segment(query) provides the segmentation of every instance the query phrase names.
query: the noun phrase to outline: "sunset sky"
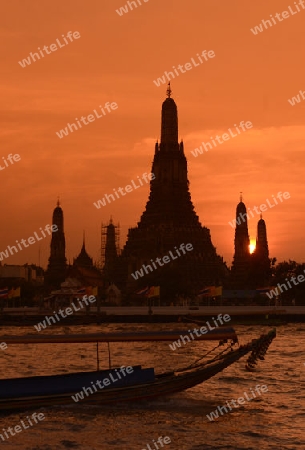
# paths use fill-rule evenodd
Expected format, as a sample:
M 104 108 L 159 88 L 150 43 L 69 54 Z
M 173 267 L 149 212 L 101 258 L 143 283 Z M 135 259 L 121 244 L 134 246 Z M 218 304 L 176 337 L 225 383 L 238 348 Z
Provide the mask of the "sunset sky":
M 1 48 L 1 142 L 0 163 L 11 153 L 20 155 L 21 160 L 0 171 L 1 195 L 0 252 L 51 222 L 58 195 L 64 212 L 67 259 L 71 261 L 80 251 L 84 228 L 88 253 L 97 261 L 100 254 L 100 226 L 112 216 L 121 226 L 121 248 L 125 242 L 128 229 L 136 225 L 146 205 L 149 191 L 148 184 L 99 209 L 95 208 L 93 202 L 151 171 L 155 141 L 160 138 L 161 106 L 166 96 L 166 85 L 157 86 L 152 82 L 175 66 L 186 64 L 204 50 L 215 52 L 215 57 L 175 78 L 171 84 L 179 115 L 179 135 L 184 141 L 192 201 L 202 224 L 211 230 L 212 243 L 230 266 L 234 249 L 234 230 L 228 223 L 234 219 L 240 191 L 248 208 L 258 206 L 279 192 L 289 192 L 291 197 L 263 214 L 267 227 L 270 255 L 279 261 L 290 258 L 304 263 L 305 189 L 305 99 L 292 107 L 287 101 L 305 89 L 304 41 L 305 9 L 256 35 L 249 30 L 265 20 L 294 6 L 293 0 L 246 1 L 202 0 L 150 0 L 121 16 L 115 11 L 126 4 L 126 0 L 23 1 L 12 0 L 2 5 Z M 8 264 L 38 263 L 39 245 L 41 252 L 41 264 L 46 268 L 51 240 L 47 238 L 3 261 Z M 242 121 L 251 121 L 254 127 L 195 158 L 191 151 Z M 107 102 L 117 102 L 118 109 L 60 139 L 55 133 L 82 116 L 87 116 Z M 42 48 L 63 39 L 69 31 L 80 33 L 81 37 L 23 68 L 17 63 Z M 257 216 L 248 221 L 250 238 L 256 238 Z

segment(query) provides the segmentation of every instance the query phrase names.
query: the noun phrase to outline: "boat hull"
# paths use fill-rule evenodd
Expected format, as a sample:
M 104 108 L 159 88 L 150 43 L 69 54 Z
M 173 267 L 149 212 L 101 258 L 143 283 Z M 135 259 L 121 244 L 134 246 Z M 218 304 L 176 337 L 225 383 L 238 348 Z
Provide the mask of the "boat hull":
M 17 391 L 10 395 L 3 394 L 0 400 L 0 410 L 4 411 L 28 409 L 55 405 L 82 404 L 94 404 L 105 405 L 151 399 L 167 396 L 193 387 L 209 379 L 231 365 L 250 352 L 252 352 L 248 359 L 248 366 L 251 367 L 258 360 L 263 358 L 269 346 L 276 335 L 277 331 L 273 330 L 267 334 L 263 335 L 247 344 L 239 347 L 236 351 L 229 347 L 217 356 L 208 361 L 182 369 L 178 369 L 174 372 L 169 372 L 158 375 L 151 381 L 147 382 L 146 376 L 151 377 L 153 369 L 143 369 L 139 366 L 135 366 L 138 373 L 138 379 L 133 381 L 139 384 L 136 384 L 114 387 L 114 383 L 110 388 L 87 393 L 83 387 L 81 392 L 86 393 L 79 398 L 80 390 L 66 385 L 67 377 L 73 381 L 78 380 L 78 389 L 83 383 L 83 376 L 90 384 L 84 387 L 91 387 L 90 377 L 105 376 L 105 371 L 69 374 L 41 377 L 31 377 L 31 384 L 37 382 L 40 394 L 27 395 L 26 390 L 21 390 L 20 396 Z M 0 393 L 5 391 L 5 384 L 9 385 L 10 389 L 14 389 L 14 384 L 21 383 L 22 389 L 22 381 L 27 379 L 18 379 L 0 380 Z M 55 383 L 60 386 L 66 386 L 63 392 L 56 391 L 56 385 L 53 391 L 47 388 L 45 393 L 43 386 L 50 383 Z
M 126 386 L 100 391 L 84 396 L 84 399 L 76 402 L 71 398 L 77 394 L 76 390 L 59 394 L 36 395 L 30 396 L 22 396 L 8 399 L 0 398 L 0 410 L 20 410 L 26 408 L 28 409 L 54 405 L 81 404 L 94 404 L 105 405 L 151 399 L 170 395 L 193 387 L 207 380 L 235 362 L 248 353 L 251 349 L 247 347 L 241 347 L 237 350 L 232 352 L 226 359 L 209 366 L 196 369 L 189 370 L 182 374 L 172 372 L 167 374 L 157 375 L 155 381 L 139 385 Z M 79 374 L 74 375 L 79 377 Z

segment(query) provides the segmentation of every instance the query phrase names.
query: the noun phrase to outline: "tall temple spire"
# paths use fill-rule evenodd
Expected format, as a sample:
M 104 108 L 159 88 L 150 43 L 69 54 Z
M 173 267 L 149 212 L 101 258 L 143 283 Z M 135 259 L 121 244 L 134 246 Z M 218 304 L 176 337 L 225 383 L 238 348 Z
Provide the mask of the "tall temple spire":
M 240 202 L 237 206 L 236 211 L 236 218 L 235 241 L 235 257 L 244 259 L 249 253 L 249 247 L 250 243 L 248 231 L 248 226 L 247 219 L 248 219 L 246 207 L 242 200 L 242 192 L 240 198 Z
M 190 293 L 197 289 L 201 289 L 204 284 L 208 285 L 216 283 L 223 279 L 228 275 L 226 266 L 221 257 L 217 255 L 216 250 L 211 241 L 210 231 L 200 223 L 199 218 L 195 211 L 191 198 L 189 187 L 187 163 L 183 148 L 183 143 L 178 143 L 178 115 L 176 103 L 173 99 L 170 85 L 168 85 L 167 96 L 162 105 L 161 128 L 161 143 L 156 143 L 154 157 L 151 172 L 155 175 L 150 184 L 150 192 L 146 207 L 136 227 L 129 229 L 127 240 L 118 262 L 118 286 L 134 292 L 137 284 L 140 288 L 147 284 L 159 286 L 164 299 L 173 298 L 179 293 Z M 152 259 L 158 257 L 186 243 L 190 243 L 194 250 L 163 267 L 157 267 L 150 266 Z M 132 276 L 134 272 L 146 266 L 142 280 Z
M 178 139 L 178 118 L 177 107 L 175 102 L 171 96 L 172 91 L 169 83 L 167 91 L 167 97 L 162 105 L 161 128 L 161 149 L 172 150 L 176 150 L 179 148 Z
M 264 258 L 269 258 L 269 253 L 267 237 L 267 231 L 265 222 L 262 218 L 262 213 L 259 215 L 261 216 L 259 222 L 258 220 L 257 229 L 256 250 L 257 254 Z
M 269 257 L 269 250 L 268 245 L 266 224 L 262 217 L 262 212 L 261 217 L 257 224 L 257 230 L 256 247 L 254 252 L 252 256 L 253 261 L 252 268 L 252 278 L 257 286 L 263 286 L 269 283 L 271 275 L 271 263 Z
M 65 253 L 65 246 L 64 223 L 63 211 L 59 204 L 59 198 L 56 207 L 53 212 L 52 224 L 57 226 L 57 231 L 52 232 L 51 245 L 51 249 L 48 267 L 46 273 L 45 279 L 47 284 L 54 287 L 60 287 L 60 283 L 65 280 L 67 265 Z
M 104 261 L 103 274 L 104 281 L 109 284 L 113 283 L 116 277 L 115 274 L 115 268 L 117 261 L 118 257 L 119 235 L 119 225 L 115 226 L 113 223 L 112 215 L 108 225 L 102 226 L 102 237 L 104 236 L 102 247 L 103 257 Z
M 247 210 L 245 204 L 243 203 L 242 192 L 240 192 L 240 201 L 236 209 L 236 223 L 234 243 L 235 250 L 232 268 L 232 276 L 233 286 L 237 288 L 243 288 L 246 286 L 248 279 L 250 259 L 250 242 L 248 230 L 248 226 L 247 219 L 248 219 Z

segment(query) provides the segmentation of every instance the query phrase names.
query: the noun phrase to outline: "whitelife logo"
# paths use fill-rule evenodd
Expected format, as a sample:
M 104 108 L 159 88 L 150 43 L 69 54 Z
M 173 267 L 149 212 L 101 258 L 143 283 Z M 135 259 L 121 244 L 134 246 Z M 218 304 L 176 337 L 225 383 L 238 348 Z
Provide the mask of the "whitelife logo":
M 102 380 L 96 380 L 96 382 L 95 383 L 91 381 L 91 386 L 87 387 L 83 387 L 81 391 L 70 397 L 75 401 L 73 402 L 77 402 L 84 399 L 84 394 L 87 396 L 92 395 L 98 391 L 97 387 L 95 386 L 97 385 L 99 389 L 102 389 L 117 381 L 121 379 L 129 374 L 133 373 L 134 369 L 130 366 L 124 367 L 126 366 L 121 366 L 120 370 L 115 369 L 115 374 L 113 373 L 109 373 L 109 378 L 105 378 Z M 113 375 L 117 375 L 118 378 L 114 378 Z M 126 371 L 127 373 L 124 372 Z
M 54 225 L 50 226 L 49 224 L 45 226 L 44 231 L 40 226 L 40 232 L 41 230 L 42 237 L 38 237 L 40 236 L 35 232 L 34 233 L 35 238 L 31 237 L 27 238 L 28 246 L 25 239 L 21 239 L 21 243 L 17 240 L 16 241 L 17 244 L 19 249 L 21 250 L 23 249 L 21 245 L 22 244 L 25 248 L 29 247 L 29 245 L 36 243 L 35 237 L 37 240 L 37 242 L 48 236 L 43 232 L 46 231 L 50 236 L 53 233 L 58 231 L 58 229 L 57 225 Z M 0 261 L 2 261 L 4 256 L 6 258 L 10 257 L 9 253 L 9 251 L 12 256 L 14 254 L 12 250 L 14 249 L 15 253 L 18 253 L 18 250 L 16 246 L 8 246 L 6 251 L 0 252 Z
M 14 160 L 16 162 L 20 161 L 21 158 L 19 154 L 15 154 L 15 155 L 10 154 L 5 158 L 6 157 L 2 157 L 2 158 L 4 162 L 4 166 L 6 167 L 2 167 L 0 164 L 0 171 L 1 171 L 10 166 L 14 164 Z M 8 160 L 10 163 L 10 165 L 9 166 Z
M 152 440 L 152 444 L 153 442 L 154 447 L 150 447 L 152 446 L 149 444 L 146 445 L 146 448 L 141 449 L 144 450 L 159 450 L 159 449 L 164 447 L 164 444 L 166 444 L 166 445 L 171 443 L 171 439 L 167 436 L 163 437 L 161 436 L 157 439 L 157 443 L 153 438 Z M 160 448 L 159 446 L 160 444 Z
M 116 10 L 117 14 L 119 14 L 119 16 L 122 16 L 125 12 L 125 14 L 129 12 L 129 8 L 132 12 L 134 6 L 136 9 L 137 7 L 142 5 L 141 0 L 138 0 L 137 0 L 138 4 L 138 6 L 136 2 L 137 1 L 128 1 L 126 5 L 122 6 L 119 10 Z M 142 0 L 145 3 L 146 3 L 150 0 Z
M 275 25 L 280 22 L 283 22 L 283 20 L 287 19 L 292 16 L 302 11 L 299 7 L 298 5 L 300 5 L 304 11 L 305 7 L 305 3 L 304 0 L 300 0 L 298 4 L 294 2 L 296 9 L 297 10 L 293 10 L 290 5 L 288 7 L 289 13 L 288 11 L 284 11 L 281 13 L 276 13 L 275 15 L 276 19 L 271 15 L 270 14 L 271 20 L 262 20 L 262 21 L 260 25 L 254 27 L 254 29 L 250 29 L 253 34 L 256 35 L 264 31 L 264 27 L 266 29 Z M 275 22 L 277 18 L 278 22 Z
M 294 97 L 291 98 L 293 99 L 288 99 L 288 103 L 289 102 L 291 106 L 293 106 L 298 103 L 299 103 L 303 100 L 305 100 L 305 91 L 302 91 L 300 90 L 298 95 Z
M 7 344 L 4 342 L 3 341 L 0 345 L 0 349 L 4 351 L 5 350 L 8 348 Z
M 71 123 L 67 123 L 67 127 L 64 129 L 62 129 L 58 132 L 56 132 L 56 135 L 61 139 L 69 134 L 69 132 L 73 132 L 75 130 L 79 130 L 77 129 L 82 128 L 80 121 L 85 125 L 87 125 L 90 123 L 95 121 L 95 117 L 100 118 L 106 116 L 106 112 L 105 112 L 104 108 L 107 109 L 108 113 L 112 111 L 110 110 L 115 110 L 119 107 L 118 106 L 116 102 L 109 103 L 111 102 L 106 102 L 104 106 L 99 105 L 100 109 L 101 109 L 102 115 L 99 115 L 97 111 L 93 109 L 94 115 L 90 113 L 87 117 L 83 116 L 82 115 L 79 122 L 78 118 L 75 119 L 79 127 L 74 123 L 70 124 Z M 88 122 L 85 121 L 88 120 Z M 74 130 L 73 129 L 74 126 Z
M 11 436 L 15 436 L 18 433 L 33 426 L 32 419 L 37 425 L 38 421 L 41 421 L 45 419 L 45 417 L 43 413 L 38 413 L 34 412 L 31 416 L 31 419 L 28 415 L 25 420 L 20 420 L 20 425 L 18 424 L 13 427 L 10 427 L 5 430 L 3 427 L 3 431 L 0 435 L 0 437 L 4 442 L 6 437 L 7 440 Z M 8 433 L 11 433 L 9 437 Z
M 241 221 L 245 222 L 247 220 L 254 217 L 253 210 L 252 212 L 250 207 L 249 209 L 248 207 L 249 213 L 240 213 L 238 217 L 232 221 L 228 222 L 233 229 L 236 225 L 241 225 Z M 262 203 L 259 207 L 255 206 L 252 208 L 258 215 L 266 211 L 269 207 L 270 209 L 274 207 L 279 204 L 276 199 L 274 195 L 272 195 L 273 200 L 274 204 L 270 203 L 269 199 L 265 199 L 267 204 Z M 290 197 L 290 193 L 288 192 L 277 192 L 277 197 L 280 201 L 282 203 L 284 198 L 285 199 L 289 199 Z M 251 213 L 251 218 L 250 216 Z
M 49 47 L 45 45 L 42 51 L 39 46 L 38 49 L 42 58 L 45 57 L 43 51 L 45 51 L 46 55 L 50 54 L 53 52 L 57 51 L 58 49 L 63 47 L 69 44 L 69 41 L 65 37 L 69 38 L 70 42 L 73 42 L 73 37 L 74 39 L 78 39 L 81 37 L 79 32 L 77 31 L 73 32 L 69 31 L 66 36 L 62 35 L 65 44 L 63 44 L 58 40 L 60 39 L 56 39 L 56 43 L 58 44 L 58 48 L 57 46 L 56 44 L 52 44 L 49 46 L 50 50 L 49 52 L 48 48 Z M 24 68 L 30 65 L 32 61 L 31 60 L 32 57 L 33 62 L 37 62 L 35 58 L 41 59 L 38 53 L 33 53 L 31 52 L 29 57 L 26 58 L 21 61 L 18 62 L 22 68 Z
M 225 140 L 226 141 L 241 134 L 240 127 L 243 132 L 244 132 L 253 127 L 252 122 L 248 121 L 247 122 L 241 121 L 239 125 L 234 124 L 235 130 L 236 130 L 238 134 L 234 134 L 230 127 L 228 130 L 229 133 L 225 133 L 221 135 L 221 137 L 217 134 L 215 138 L 211 137 L 214 147 L 217 147 L 218 144 L 223 144 Z M 195 148 L 195 150 L 191 151 L 192 155 L 196 157 L 201 154 L 203 154 L 203 149 L 207 152 L 209 151 L 208 150 L 213 148 L 212 144 L 210 142 L 204 143 L 206 142 L 202 142 L 202 144 L 199 148 Z M 220 141 L 222 137 L 223 141 Z M 215 141 L 216 139 L 217 143 Z
M 131 185 L 126 185 L 125 188 L 120 187 L 116 189 L 114 187 L 113 190 L 117 198 L 119 199 L 120 197 L 117 191 L 119 191 L 120 195 L 125 197 L 126 193 L 129 193 L 133 191 L 133 190 L 137 189 L 143 185 L 142 179 L 147 183 L 150 181 L 155 179 L 155 175 L 152 173 L 146 174 L 148 173 L 144 173 L 141 179 L 138 175 L 137 178 L 140 185 L 135 184 L 134 180 L 131 180 Z M 93 202 L 94 206 L 98 209 L 100 210 L 101 206 L 106 206 L 106 199 L 110 205 L 111 201 L 115 201 L 116 200 L 113 194 L 105 194 L 104 197 L 96 202 Z M 124 188 L 126 192 L 124 194 Z
M 272 300 L 273 296 L 278 297 L 283 291 L 282 287 L 284 287 L 287 292 L 288 288 L 291 288 L 293 287 L 290 283 L 286 277 L 285 282 L 286 280 L 286 284 L 284 283 L 282 284 L 278 283 L 276 288 L 273 289 L 275 290 L 271 290 L 268 292 L 266 292 L 267 297 Z M 305 281 L 305 277 L 303 275 L 299 275 L 296 277 L 291 277 L 290 281 L 296 286 L 300 283 L 304 282 Z M 296 280 L 297 277 L 298 283 Z M 305 269 L 304 272 L 305 274 Z
M 233 229 L 236 225 L 241 225 L 241 221 L 245 222 L 250 219 L 254 217 L 253 211 L 251 211 L 251 208 L 248 208 L 249 212 L 247 213 L 240 213 L 237 217 L 237 218 L 227 223 L 229 223 Z M 274 195 L 272 193 L 273 203 L 272 205 L 267 197 L 266 199 L 266 203 L 268 204 L 263 203 L 259 206 L 254 206 L 252 209 L 257 213 L 255 214 L 260 214 L 263 212 L 267 211 L 268 207 L 271 209 L 272 208 L 279 204 L 276 199 Z M 287 200 L 291 197 L 290 196 L 289 192 L 278 192 L 276 196 L 283 204 L 283 197 L 286 201 Z M 251 213 L 251 218 L 250 216 Z
M 163 266 L 168 263 L 172 260 L 178 259 L 178 257 L 183 256 L 179 253 L 179 249 L 184 255 L 186 254 L 185 248 L 187 251 L 192 251 L 193 247 L 191 243 L 186 244 L 182 243 L 179 248 L 178 250 L 175 246 L 176 254 L 179 256 L 175 256 L 171 251 L 168 252 L 170 256 L 165 255 L 162 259 L 163 263 L 161 262 L 161 258 L 157 258 L 156 257 L 155 262 L 151 259 L 152 265 L 147 265 L 143 264 L 141 269 L 130 275 L 137 281 L 139 277 L 143 277 L 144 275 L 149 273 L 147 269 L 148 268 L 149 268 L 151 273 L 153 270 L 158 268 L 155 263 L 156 261 L 159 265 L 159 267 Z
M 200 329 L 188 330 L 188 332 L 191 336 L 193 341 L 195 338 L 193 334 L 194 332 L 197 337 L 199 337 L 205 334 L 209 331 L 211 331 L 224 324 L 224 322 L 228 322 L 232 319 L 231 318 L 228 314 L 225 314 L 222 318 L 222 314 L 219 314 L 215 320 L 213 316 L 212 318 L 213 321 L 216 326 L 217 327 L 211 327 L 210 323 L 207 320 L 206 325 L 206 327 L 202 326 Z M 174 352 L 176 349 L 181 347 L 181 341 L 185 346 L 186 342 L 191 342 L 191 341 L 188 335 L 180 335 L 180 338 L 176 341 L 175 341 L 171 344 L 169 344 L 169 346 Z M 218 319 L 219 323 L 218 325 L 217 321 Z
M 167 72 L 165 71 L 163 76 L 158 78 L 156 79 L 158 80 L 153 80 L 153 83 L 159 88 L 161 84 L 165 84 L 168 81 L 175 78 L 181 74 L 185 73 L 193 68 L 199 66 L 210 59 L 215 57 L 215 54 L 213 50 L 208 51 L 204 50 L 201 54 L 197 53 L 198 60 L 200 61 L 200 64 L 195 62 L 194 58 L 191 58 L 191 62 L 188 62 L 183 65 L 178 64 L 180 65 L 177 66 L 180 71 L 180 74 L 178 71 L 176 67 L 172 66 L 174 70 L 175 74 L 172 72 Z M 203 61 L 201 57 L 201 55 L 204 59 Z M 167 80 L 165 78 L 166 76 Z
M 87 299 L 88 295 L 84 295 L 81 302 L 78 298 L 78 303 L 79 309 L 72 301 L 71 305 L 63 310 L 61 308 L 57 313 L 53 310 L 54 316 L 45 316 L 45 320 L 44 320 L 36 325 L 34 325 L 34 328 L 39 332 L 47 327 L 47 325 L 51 326 L 51 318 L 54 325 L 56 322 L 55 317 L 59 323 L 62 317 L 63 318 L 65 318 L 70 315 L 75 314 L 73 313 L 79 311 L 83 308 L 87 306 L 90 306 L 89 303 L 94 303 L 96 300 L 95 296 L 91 295 Z M 82 301 L 84 302 L 86 306 L 82 305 Z M 61 317 L 61 318 L 58 315 L 59 313 Z
M 232 408 L 229 403 L 231 402 L 235 408 L 239 408 L 239 405 L 245 404 L 245 400 L 250 401 L 257 397 L 257 393 L 259 396 L 268 391 L 268 387 L 265 385 L 256 385 L 255 389 L 256 393 L 256 395 L 251 387 L 250 389 L 252 396 L 250 398 L 246 392 L 244 392 L 244 397 L 241 397 L 236 400 L 231 400 L 226 402 L 227 406 L 223 406 L 218 406 L 216 410 L 205 416 L 210 420 L 208 421 L 213 421 L 218 418 L 220 417 L 219 412 L 223 415 L 223 411 L 224 409 L 226 414 L 228 411 L 227 407 L 228 407 L 231 412 Z M 238 404 L 235 403 L 237 402 Z

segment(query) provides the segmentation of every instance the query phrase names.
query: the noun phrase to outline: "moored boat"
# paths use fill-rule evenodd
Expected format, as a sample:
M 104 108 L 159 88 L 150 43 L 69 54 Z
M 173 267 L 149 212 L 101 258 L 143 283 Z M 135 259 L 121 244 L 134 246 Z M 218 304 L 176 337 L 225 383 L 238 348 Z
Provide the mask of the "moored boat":
M 232 349 L 237 344 L 237 340 L 231 338 L 221 341 L 217 347 L 226 345 L 225 349 L 215 356 L 210 356 L 211 351 L 194 363 L 184 368 L 178 368 L 172 371 L 156 374 L 153 368 L 144 369 L 139 365 L 123 369 L 124 377 L 118 373 L 124 367 L 90 372 L 79 372 L 68 374 L 5 379 L 0 380 L 0 410 L 17 410 L 35 408 L 42 406 L 82 403 L 105 405 L 115 403 L 129 402 L 167 396 L 193 387 L 211 378 L 249 353 L 247 368 L 252 370 L 259 359 L 262 360 L 276 334 L 275 329 L 236 349 Z M 9 343 L 43 343 L 50 342 L 50 335 L 46 341 L 42 336 L 30 335 L 26 336 L 10 336 Z M 150 339 L 146 336 L 136 336 L 140 333 L 133 333 L 133 338 L 130 334 L 127 340 L 162 340 L 159 333 L 154 337 L 150 334 Z M 52 335 L 56 342 L 74 342 L 70 336 L 64 335 Z M 77 335 L 80 342 L 93 342 L 93 335 L 89 340 L 88 335 Z M 110 333 L 108 339 L 112 342 L 118 342 L 118 334 Z M 127 333 L 120 333 L 122 342 L 126 342 Z M 168 332 L 163 332 L 165 340 L 170 340 Z M 105 334 L 99 339 L 107 339 Z M 209 354 L 209 359 L 202 360 Z M 232 336 L 232 330 L 227 334 Z M 214 338 L 218 336 L 214 332 Z

